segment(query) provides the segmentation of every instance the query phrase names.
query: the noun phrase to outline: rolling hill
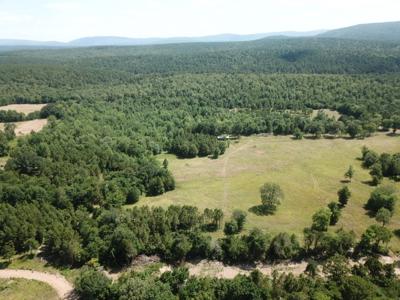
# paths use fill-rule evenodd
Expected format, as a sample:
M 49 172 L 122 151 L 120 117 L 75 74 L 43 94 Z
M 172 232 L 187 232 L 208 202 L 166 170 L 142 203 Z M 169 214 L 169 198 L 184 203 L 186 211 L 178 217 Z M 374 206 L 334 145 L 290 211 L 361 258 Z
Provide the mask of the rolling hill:
M 342 39 L 365 40 L 388 41 L 396 42 L 400 42 L 400 22 L 387 22 L 383 23 L 362 24 L 339 29 L 329 31 L 318 35 L 319 37 L 338 38 Z

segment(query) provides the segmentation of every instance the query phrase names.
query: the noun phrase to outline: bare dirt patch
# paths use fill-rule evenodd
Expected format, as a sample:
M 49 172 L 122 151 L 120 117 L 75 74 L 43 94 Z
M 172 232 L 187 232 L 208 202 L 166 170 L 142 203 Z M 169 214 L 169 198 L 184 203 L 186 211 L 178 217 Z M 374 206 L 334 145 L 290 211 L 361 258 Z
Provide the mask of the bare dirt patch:
M 320 110 L 313 110 L 312 117 L 313 118 L 315 118 L 318 114 L 320 111 L 324 113 L 329 117 L 332 117 L 336 120 L 338 120 L 341 116 L 342 115 L 338 112 L 333 110 L 326 109 L 322 109 Z
M 29 134 L 33 131 L 33 132 L 37 132 L 43 129 L 44 126 L 47 125 L 47 119 L 38 119 L 34 120 L 18 122 L 15 122 L 16 127 L 15 132 L 17 136 L 21 136 Z M 0 123 L 0 130 L 4 130 L 4 123 Z
M 39 111 L 47 104 L 10 104 L 12 105 L 0 106 L 0 110 L 6 111 L 11 110 L 18 111 L 16 112 L 27 114 L 38 111 Z

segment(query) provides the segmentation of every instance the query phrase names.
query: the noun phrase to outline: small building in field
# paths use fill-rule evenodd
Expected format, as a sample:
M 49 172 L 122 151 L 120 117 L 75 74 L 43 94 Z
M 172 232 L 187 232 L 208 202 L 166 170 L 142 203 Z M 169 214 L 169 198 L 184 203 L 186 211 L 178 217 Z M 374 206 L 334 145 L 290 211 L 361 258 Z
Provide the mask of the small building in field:
M 231 140 L 235 140 L 240 138 L 237 136 L 229 135 L 223 134 L 225 135 L 221 135 L 217 136 L 217 139 L 221 141 Z

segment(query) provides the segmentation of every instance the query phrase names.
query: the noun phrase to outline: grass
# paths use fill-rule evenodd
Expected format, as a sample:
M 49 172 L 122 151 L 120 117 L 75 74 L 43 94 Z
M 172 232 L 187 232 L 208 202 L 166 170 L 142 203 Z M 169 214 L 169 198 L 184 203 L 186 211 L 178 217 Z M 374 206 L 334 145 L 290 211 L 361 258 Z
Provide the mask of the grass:
M 9 110 L 13 110 L 20 113 L 28 114 L 34 112 L 39 111 L 47 104 L 9 104 L 11 105 L 1 106 L 0 105 L 0 110 L 8 111 Z
M 11 261 L 5 260 L 0 260 L 0 268 L 5 269 L 3 268 L 15 269 L 32 270 L 41 272 L 45 272 L 55 274 L 62 274 L 69 282 L 73 283 L 75 279 L 79 274 L 79 269 L 73 269 L 66 267 L 61 268 L 50 265 L 49 263 L 39 257 L 26 254 L 20 254 L 13 257 Z
M 38 281 L 21 279 L 0 279 L 0 299 L 15 300 L 52 300 L 59 299 L 56 292 L 48 285 L 44 283 Z
M 33 131 L 34 132 L 38 132 L 43 129 L 43 127 L 47 125 L 48 120 L 46 119 L 37 119 L 33 120 L 17 122 L 12 123 L 16 125 L 15 132 L 17 137 L 18 136 L 23 136 L 29 134 Z M 0 123 L 0 130 L 4 130 L 4 124 L 6 123 Z
M 339 222 L 332 230 L 342 227 L 354 230 L 359 236 L 368 225 L 375 223 L 374 219 L 369 217 L 363 207 L 374 188 L 366 183 L 370 178 L 369 171 L 362 168 L 360 159 L 361 147 L 364 145 L 378 152 L 400 152 L 400 136 L 389 136 L 381 133 L 363 140 L 331 139 L 323 139 L 317 140 L 307 139 L 296 141 L 288 137 L 245 137 L 236 143 L 232 143 L 226 153 L 217 160 L 207 158 L 179 159 L 172 155 L 164 154 L 157 157 L 162 161 L 166 157 L 169 161 L 169 167 L 176 179 L 176 190 L 157 197 L 143 197 L 137 205 L 167 206 L 172 204 L 181 205 L 194 205 L 200 208 L 222 208 L 227 220 L 234 209 L 241 209 L 248 212 L 246 230 L 256 227 L 272 233 L 289 232 L 301 235 L 303 228 L 310 225 L 313 213 L 320 208 L 325 207 L 329 202 L 337 200 L 337 192 L 343 185 L 343 175 L 351 164 L 355 170 L 355 176 L 352 182 L 348 184 L 353 196 L 343 211 Z M 251 207 L 260 204 L 259 189 L 264 182 L 276 182 L 281 186 L 285 194 L 285 198 L 274 216 L 258 216 L 248 211 Z M 388 227 L 394 230 L 400 228 L 400 213 L 397 209 Z M 400 251 L 400 241 L 396 236 L 391 244 L 393 250 Z M 400 184 L 386 179 L 383 184 L 392 184 L 400 189 Z M 215 236 L 222 236 L 221 230 Z

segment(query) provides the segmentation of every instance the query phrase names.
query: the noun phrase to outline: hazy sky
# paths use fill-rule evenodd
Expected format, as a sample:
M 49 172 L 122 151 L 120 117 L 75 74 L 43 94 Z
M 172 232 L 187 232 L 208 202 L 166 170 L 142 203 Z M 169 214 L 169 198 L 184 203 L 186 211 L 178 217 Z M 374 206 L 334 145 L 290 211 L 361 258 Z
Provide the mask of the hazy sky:
M 400 0 L 333 0 L 329 1 L 317 0 L 0 0 L 0 38 L 10 38 L 66 41 L 84 36 L 109 35 L 136 37 L 197 36 L 224 33 L 236 33 L 241 34 L 284 31 L 305 31 L 319 29 L 330 29 L 362 23 L 400 20 Z

